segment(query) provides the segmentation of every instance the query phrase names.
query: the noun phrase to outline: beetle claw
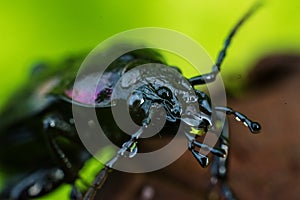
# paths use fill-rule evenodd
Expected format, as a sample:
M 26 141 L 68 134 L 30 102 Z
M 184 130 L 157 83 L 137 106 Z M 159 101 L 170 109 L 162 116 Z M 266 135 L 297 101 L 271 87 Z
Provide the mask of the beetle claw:
M 203 155 L 197 151 L 193 149 L 191 150 L 193 155 L 201 166 L 203 167 L 207 167 L 209 165 L 209 161 L 207 156 Z

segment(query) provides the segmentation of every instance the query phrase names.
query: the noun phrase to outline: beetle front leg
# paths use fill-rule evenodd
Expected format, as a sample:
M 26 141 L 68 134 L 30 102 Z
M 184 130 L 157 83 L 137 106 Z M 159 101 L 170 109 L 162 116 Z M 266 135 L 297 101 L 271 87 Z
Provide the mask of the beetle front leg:
M 112 170 L 109 167 L 105 166 L 97 175 L 94 179 L 93 183 L 92 184 L 89 188 L 85 194 L 83 198 L 83 200 L 93 200 L 98 190 L 100 190 L 105 182 L 108 176 L 109 170 Z
M 120 157 L 124 157 L 127 150 L 128 151 L 129 149 L 129 156 L 130 158 L 135 156 L 138 152 L 137 141 L 142 133 L 145 127 L 146 126 L 142 126 L 136 133 L 131 136 L 131 139 L 124 143 L 123 144 L 122 146 L 113 158 L 105 164 L 105 166 L 96 176 L 92 184 L 88 190 L 85 194 L 83 198 L 83 200 L 93 200 L 98 190 L 100 190 L 105 182 L 108 176 L 109 171 L 112 170 L 113 167 Z
M 151 122 L 152 117 L 155 112 L 156 106 L 156 104 L 150 107 L 148 117 L 143 120 L 143 123 L 141 127 L 133 134 L 129 140 L 125 142 L 112 159 L 106 163 L 104 168 L 96 175 L 92 184 L 88 190 L 85 194 L 83 198 L 83 200 L 93 200 L 95 197 L 97 193 L 102 187 L 106 180 L 108 176 L 108 174 L 113 168 L 113 167 L 120 157 L 126 157 L 126 152 L 128 151 L 129 152 L 128 157 L 131 158 L 135 156 L 138 152 L 138 145 L 137 147 L 138 140 L 148 126 Z

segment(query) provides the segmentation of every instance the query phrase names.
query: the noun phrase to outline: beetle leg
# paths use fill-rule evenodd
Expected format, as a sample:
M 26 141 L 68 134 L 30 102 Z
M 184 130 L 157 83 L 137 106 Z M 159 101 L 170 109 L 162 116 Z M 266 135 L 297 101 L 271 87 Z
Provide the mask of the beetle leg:
M 96 176 L 92 184 L 88 190 L 85 194 L 83 198 L 83 200 L 93 200 L 98 190 L 100 190 L 105 182 L 108 176 L 109 171 L 112 170 L 113 167 L 120 157 L 125 157 L 126 155 L 126 151 L 130 151 L 128 157 L 131 158 L 135 156 L 137 154 L 138 150 L 137 144 L 138 140 L 146 128 L 147 128 L 151 121 L 152 116 L 155 112 L 155 105 L 154 105 L 148 110 L 150 110 L 148 116 L 143 122 L 143 124 L 138 131 L 131 136 L 130 140 L 124 143 L 113 158 L 105 164 L 105 166 Z
M 226 155 L 226 151 L 221 148 L 217 148 L 211 147 L 206 144 L 201 143 L 197 141 L 195 137 L 193 137 L 187 133 L 185 133 L 186 136 L 188 140 L 188 148 L 192 153 L 202 167 L 204 167 L 208 166 L 209 162 L 208 157 L 200 152 L 203 151 L 210 152 L 213 154 L 219 157 L 225 157 Z M 198 151 L 194 148 L 197 147 L 201 149 Z
M 72 131 L 70 125 L 61 119 L 57 116 L 53 115 L 50 115 L 45 118 L 43 122 L 44 126 L 44 130 L 46 131 L 48 139 L 50 146 L 58 160 L 61 164 L 61 166 L 63 166 L 65 172 L 69 172 L 72 167 L 72 165 L 70 161 L 66 155 L 57 143 L 56 139 L 57 135 L 66 136 L 66 134 L 62 134 Z
M 228 107 L 215 107 L 216 112 L 217 111 L 220 111 L 226 113 L 228 115 L 234 115 L 236 120 L 242 122 L 245 126 L 249 128 L 249 130 L 253 133 L 258 133 L 261 129 L 261 127 L 259 123 L 258 122 L 254 122 L 249 119 L 244 115 L 239 112 L 235 111 L 232 109 Z
M 106 166 L 97 174 L 97 175 L 94 179 L 94 180 L 92 184 L 89 188 L 85 194 L 83 198 L 83 200 L 93 200 L 98 190 L 100 190 L 105 182 L 108 176 L 108 175 L 110 168 Z
M 85 194 L 83 198 L 83 200 L 93 200 L 98 190 L 100 190 L 105 182 L 107 178 L 109 172 L 113 167 L 120 157 L 125 157 L 125 152 L 129 150 L 130 152 L 128 157 L 132 157 L 136 155 L 137 151 L 137 141 L 142 133 L 145 127 L 146 126 L 142 126 L 136 133 L 131 136 L 131 139 L 124 143 L 122 146 L 113 158 L 105 164 L 105 166 L 96 176 L 92 184 L 88 190 Z M 134 152 L 133 154 L 131 153 Z
M 230 45 L 230 44 L 236 33 L 239 29 L 244 23 L 256 10 L 260 4 L 255 4 L 238 22 L 230 32 L 224 43 L 223 47 L 218 55 L 217 59 L 216 64 L 213 65 L 212 70 L 210 73 L 205 74 L 198 76 L 190 78 L 189 81 L 191 85 L 197 85 L 209 83 L 215 81 L 217 74 L 220 72 L 222 63 L 226 55 L 227 50 Z
M 67 122 L 56 114 L 52 114 L 46 116 L 43 121 L 44 127 L 44 128 L 46 131 L 51 130 L 53 136 L 58 136 L 58 135 L 68 139 L 69 140 L 78 144 L 80 144 L 80 140 L 78 137 L 77 133 L 74 131 L 72 131 L 71 124 Z
M 214 185 L 218 185 L 221 191 L 221 193 L 225 198 L 229 200 L 233 200 L 237 199 L 229 186 L 227 182 L 228 162 L 229 141 L 228 123 L 226 119 L 225 125 L 222 131 L 218 142 L 219 148 L 223 149 L 226 152 L 225 157 L 214 157 L 211 169 L 211 175 L 212 173 L 211 182 Z M 244 115 L 228 107 L 215 107 L 214 109 L 217 111 L 226 113 L 228 115 L 234 115 L 237 121 L 241 121 L 245 126 L 247 126 L 252 133 L 257 133 L 260 131 L 261 127 L 258 122 L 254 122 L 249 119 Z
M 23 179 L 14 186 L 13 186 L 8 195 L 10 197 L 4 198 L 7 199 L 17 200 L 24 199 L 29 199 L 45 195 L 45 194 L 49 193 L 59 186 L 63 181 L 64 179 L 64 173 L 61 169 L 57 168 L 50 168 L 48 169 L 44 169 L 36 171 L 32 173 Z
M 82 198 L 82 194 L 81 192 L 75 184 L 74 185 L 73 183 L 72 188 L 70 195 L 70 199 L 73 200 L 81 200 Z
M 71 125 L 62 119 L 62 118 L 55 114 L 51 114 L 46 116 L 43 121 L 44 129 L 51 149 L 58 161 L 65 174 L 65 178 L 69 181 L 74 181 L 77 176 L 77 172 L 78 170 L 72 164 L 68 157 L 60 146 L 57 142 L 57 137 L 60 136 L 69 140 L 70 141 L 74 142 L 75 144 L 79 144 L 80 140 L 79 142 L 77 135 L 74 131 L 72 131 Z M 72 200 L 73 199 L 82 199 L 82 195 L 78 188 L 73 184 L 70 196 Z
M 228 162 L 229 142 L 228 122 L 226 121 L 223 129 L 219 138 L 218 144 L 219 148 L 223 149 L 226 153 L 224 157 L 214 157 L 212 162 L 211 171 L 211 183 L 214 185 L 219 186 L 221 194 L 228 200 L 233 200 L 237 199 L 234 194 L 227 182 L 228 170 Z

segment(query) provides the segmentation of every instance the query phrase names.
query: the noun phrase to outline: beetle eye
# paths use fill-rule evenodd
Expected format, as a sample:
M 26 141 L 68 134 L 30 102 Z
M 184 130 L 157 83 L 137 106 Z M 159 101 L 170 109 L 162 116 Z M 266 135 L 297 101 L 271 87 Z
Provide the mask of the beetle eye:
M 144 99 L 142 94 L 140 93 L 133 93 L 130 97 L 128 102 L 129 106 L 139 106 L 143 104 L 144 103 Z
M 164 99 L 169 99 L 170 98 L 172 94 L 171 90 L 165 87 L 163 87 L 159 89 L 158 92 L 158 96 L 159 96 Z

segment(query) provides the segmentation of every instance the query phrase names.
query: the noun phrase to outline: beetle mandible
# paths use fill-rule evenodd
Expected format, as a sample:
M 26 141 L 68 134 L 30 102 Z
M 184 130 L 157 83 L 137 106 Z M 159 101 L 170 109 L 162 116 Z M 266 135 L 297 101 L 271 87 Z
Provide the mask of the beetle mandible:
M 119 158 L 129 152 L 129 157 L 134 157 L 139 150 L 138 146 L 141 136 L 151 122 L 158 105 L 163 107 L 166 112 L 166 125 L 170 134 L 177 129 L 178 122 L 182 121 L 189 130 L 185 133 L 188 143 L 188 149 L 203 168 L 209 164 L 209 157 L 199 152 L 198 148 L 202 148 L 217 156 L 212 165 L 212 184 L 221 184 L 223 195 L 227 199 L 235 199 L 236 197 L 226 182 L 227 163 L 229 144 L 227 132 L 222 132 L 217 147 L 212 147 L 197 141 L 198 135 L 191 133 L 200 131 L 204 134 L 215 126 L 212 117 L 212 113 L 219 112 L 234 115 L 236 119 L 246 125 L 253 134 L 261 130 L 259 123 L 252 121 L 242 114 L 230 108 L 212 105 L 209 96 L 203 92 L 195 89 L 194 86 L 205 84 L 215 81 L 217 75 L 220 71 L 222 63 L 232 39 L 237 31 L 244 22 L 255 11 L 256 6 L 247 12 L 235 26 L 227 37 L 214 65 L 211 72 L 187 79 L 183 77 L 179 69 L 173 66 L 161 73 L 159 68 L 155 68 L 157 74 L 167 74 L 159 80 L 154 81 L 157 77 L 150 78 L 147 73 L 140 71 L 138 66 L 143 64 L 152 63 L 165 64 L 164 60 L 160 54 L 150 49 L 137 50 L 123 55 L 113 62 L 107 69 L 100 80 L 96 96 L 90 97 L 88 91 L 74 91 L 73 87 L 75 76 L 73 72 L 77 71 L 82 59 L 69 60 L 62 65 L 66 66 L 58 72 L 51 70 L 43 70 L 45 64 L 38 65 L 35 70 L 42 71 L 37 75 L 33 73 L 32 80 L 23 91 L 14 96 L 1 115 L 0 138 L 0 152 L 1 168 L 11 177 L 8 181 L 7 185 L 1 193 L 1 199 L 27 199 L 40 197 L 52 191 L 63 183 L 72 184 L 71 199 L 93 199 L 104 183 L 109 173 Z M 109 131 L 114 133 L 108 133 L 108 137 L 119 145 L 120 149 L 112 159 L 104 165 L 103 169 L 95 176 L 94 180 L 88 187 L 87 191 L 82 195 L 75 185 L 75 181 L 81 178 L 78 174 L 84 164 L 91 156 L 82 144 L 77 134 L 72 115 L 72 105 L 77 103 L 83 109 L 90 109 L 90 104 L 97 104 L 97 114 Z M 111 127 L 113 122 L 100 116 L 110 116 L 111 95 L 116 84 L 120 78 L 134 71 L 140 73 L 141 77 L 145 76 L 152 84 L 142 85 L 129 94 L 126 103 L 133 121 L 141 127 L 130 136 L 122 134 L 116 126 Z M 185 79 L 193 87 L 194 95 L 188 97 L 193 100 L 192 105 L 197 107 L 198 112 L 194 112 L 189 106 L 185 107 L 179 102 L 176 94 L 180 94 L 185 83 L 175 85 L 177 77 L 179 81 Z M 84 81 L 88 84 L 93 77 L 92 71 Z

